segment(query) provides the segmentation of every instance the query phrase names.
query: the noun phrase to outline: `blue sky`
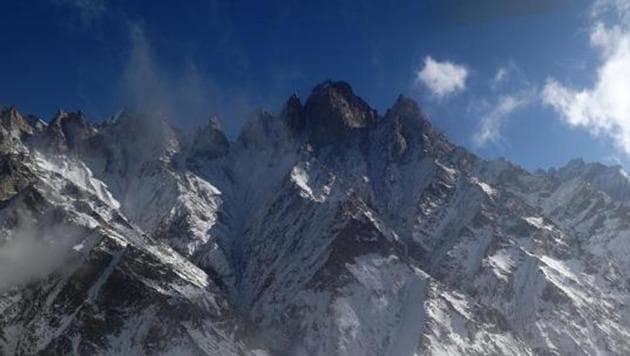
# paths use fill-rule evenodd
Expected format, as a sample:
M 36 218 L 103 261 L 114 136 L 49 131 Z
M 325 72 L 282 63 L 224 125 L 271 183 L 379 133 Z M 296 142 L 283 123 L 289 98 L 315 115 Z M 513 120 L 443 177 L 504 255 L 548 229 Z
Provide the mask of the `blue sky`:
M 487 158 L 506 157 L 529 169 L 559 165 L 575 157 L 630 166 L 630 8 L 624 0 L 522 0 L 330 1 L 197 1 L 161 2 L 109 0 L 53 0 L 9 1 L 0 1 L 0 44 L 0 103 L 17 105 L 21 111 L 49 118 L 57 108 L 82 110 L 95 120 L 106 118 L 124 107 L 163 112 L 183 126 L 199 125 L 211 114 L 218 114 L 230 136 L 235 136 L 246 114 L 259 107 L 277 110 L 293 91 L 305 98 L 314 85 L 326 79 L 345 80 L 372 105 L 383 113 L 401 93 L 416 99 L 433 120 L 455 142 Z

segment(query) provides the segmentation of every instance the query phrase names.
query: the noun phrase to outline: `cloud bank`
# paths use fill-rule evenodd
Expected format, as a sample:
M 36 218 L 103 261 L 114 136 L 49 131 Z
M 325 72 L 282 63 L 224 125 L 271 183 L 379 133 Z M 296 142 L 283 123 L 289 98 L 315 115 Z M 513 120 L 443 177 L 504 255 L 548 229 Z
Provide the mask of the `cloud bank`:
M 565 122 L 574 127 L 584 128 L 594 135 L 611 137 L 619 148 L 630 156 L 630 3 L 622 0 L 597 1 L 593 11 L 593 23 L 590 33 L 590 43 L 600 53 L 601 63 L 596 72 L 596 80 L 593 86 L 589 88 L 575 88 L 551 78 L 547 80 L 542 93 L 543 102 L 559 113 Z M 610 25 L 605 23 L 604 19 L 614 19 L 618 24 Z
M 466 67 L 448 61 L 438 62 L 428 55 L 424 61 L 423 68 L 416 73 L 416 82 L 424 84 L 436 97 L 441 98 L 464 90 L 466 86 L 466 81 L 468 74 Z

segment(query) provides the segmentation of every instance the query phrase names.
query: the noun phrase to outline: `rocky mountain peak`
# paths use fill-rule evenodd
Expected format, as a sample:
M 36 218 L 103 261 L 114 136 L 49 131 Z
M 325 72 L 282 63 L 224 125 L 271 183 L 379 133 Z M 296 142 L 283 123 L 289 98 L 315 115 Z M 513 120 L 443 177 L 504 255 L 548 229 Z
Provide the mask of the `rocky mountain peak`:
M 24 118 L 32 128 L 33 128 L 34 132 L 42 132 L 48 125 L 48 123 L 47 123 L 37 116 L 31 114 L 27 114 Z
M 155 114 L 151 114 L 127 111 L 123 111 L 116 119 L 106 130 L 106 135 L 110 136 L 119 142 L 127 149 L 136 151 L 143 156 L 154 154 L 159 157 L 165 154 L 170 155 L 176 150 L 179 144 L 176 132 L 163 115 Z M 142 159 L 151 158 L 147 156 Z
M 214 115 L 212 115 L 208 120 L 207 126 L 205 126 L 209 129 L 214 130 L 223 131 L 223 127 L 220 120 L 218 116 Z
M 354 94 L 349 84 L 339 81 L 327 81 L 314 88 L 304 107 L 305 129 L 310 140 L 316 145 L 326 145 L 342 139 L 354 130 L 368 127 L 376 122 L 377 114 L 364 100 Z
M 207 125 L 200 130 L 195 132 L 191 142 L 190 151 L 191 155 L 197 158 L 212 159 L 224 156 L 228 153 L 230 144 L 222 128 L 222 126 L 217 116 L 211 116 L 208 121 Z
M 292 94 L 289 98 L 285 104 L 282 114 L 286 121 L 290 129 L 294 132 L 303 132 L 305 124 L 303 114 L 303 106 L 300 99 L 296 94 Z
M 12 107 L 5 108 L 0 111 L 0 123 L 5 131 L 6 130 L 8 135 L 15 138 L 22 138 L 33 133 L 33 129 L 17 110 L 15 106 L 10 106 Z
M 385 116 L 385 120 L 393 120 L 398 121 L 409 135 L 413 134 L 416 135 L 426 133 L 432 130 L 432 126 L 426 114 L 422 111 L 417 103 L 413 99 L 400 95 L 392 107 L 387 112 Z
M 386 113 L 383 120 L 383 124 L 389 132 L 389 145 L 393 144 L 394 152 L 394 156 L 402 157 L 407 151 L 444 152 L 450 151 L 453 147 L 446 137 L 438 130 L 433 128 L 428 117 L 413 99 L 400 95 L 392 107 Z
M 58 110 L 52 120 L 50 126 L 61 127 L 61 128 L 74 126 L 75 127 L 80 127 L 88 129 L 91 126 L 86 116 L 82 111 L 70 112 L 66 112 L 62 110 Z
M 561 180 L 579 179 L 588 182 L 614 199 L 626 203 L 630 202 L 630 180 L 627 174 L 620 165 L 609 166 L 598 162 L 587 162 L 581 158 L 570 160 L 565 166 L 558 168 L 551 168 L 546 173 Z
M 422 112 L 417 102 L 414 100 L 401 94 L 399 95 L 394 104 L 390 110 L 391 114 L 395 114 L 401 116 L 407 116 L 424 119 L 424 120 L 429 121 L 425 114 Z
M 80 142 L 84 141 L 95 133 L 96 129 L 92 126 L 85 115 L 81 111 L 71 112 L 65 112 L 62 110 L 58 110 L 50 124 L 47 128 L 45 133 L 53 145 L 62 150 L 66 148 L 72 149 L 76 147 Z
M 289 137 L 289 132 L 286 122 L 269 112 L 264 110 L 260 110 L 251 114 L 247 119 L 242 127 L 236 142 L 245 147 L 256 147 L 263 150 L 275 148 L 282 143 L 286 143 Z

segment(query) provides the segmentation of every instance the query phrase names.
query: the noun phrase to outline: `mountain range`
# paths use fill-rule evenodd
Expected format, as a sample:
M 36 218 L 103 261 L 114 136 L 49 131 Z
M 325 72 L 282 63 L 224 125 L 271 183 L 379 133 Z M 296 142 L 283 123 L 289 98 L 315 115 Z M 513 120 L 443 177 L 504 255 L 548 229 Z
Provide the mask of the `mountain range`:
M 327 81 L 315 87 L 305 102 L 293 94 L 278 113 L 259 111 L 249 117 L 235 141 L 227 138 L 217 118 L 211 118 L 206 126 L 192 130 L 177 129 L 161 116 L 124 111 L 109 120 L 94 124 L 81 112 L 57 112 L 50 123 L 18 112 L 13 106 L 0 111 L 0 355 L 619 355 L 630 354 L 630 180 L 621 167 L 574 160 L 560 168 L 530 172 L 504 159 L 486 160 L 449 141 L 413 100 L 401 95 L 386 113 L 376 112 L 344 82 Z

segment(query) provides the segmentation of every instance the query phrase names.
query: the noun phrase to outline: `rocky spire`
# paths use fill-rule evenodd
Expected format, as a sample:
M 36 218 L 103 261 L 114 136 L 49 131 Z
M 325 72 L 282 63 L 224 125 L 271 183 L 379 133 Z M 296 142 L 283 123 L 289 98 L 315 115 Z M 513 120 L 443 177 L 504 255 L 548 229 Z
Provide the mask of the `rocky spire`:
M 287 101 L 284 107 L 283 112 L 283 116 L 287 122 L 287 124 L 292 132 L 299 133 L 303 132 L 305 124 L 304 120 L 303 111 L 303 107 L 301 102 L 297 94 L 293 94 Z
M 305 128 L 309 140 L 318 145 L 326 145 L 344 138 L 353 130 L 365 128 L 375 123 L 377 118 L 376 111 L 369 107 L 367 103 L 353 93 L 352 88 L 345 82 L 326 81 L 314 88 L 304 107 Z
M 20 139 L 33 133 L 33 129 L 17 110 L 15 106 L 11 106 L 0 111 L 0 124 L 4 130 L 6 130 L 8 135 L 15 138 Z
M 59 148 L 67 148 L 74 149 L 80 142 L 85 140 L 94 134 L 96 130 L 89 122 L 86 117 L 81 111 L 73 112 L 65 112 L 62 110 L 58 110 L 46 131 L 49 140 L 55 144 Z
M 453 146 L 443 134 L 438 130 L 433 128 L 427 116 L 413 99 L 400 95 L 394 104 L 387 112 L 382 120 L 387 129 L 390 141 L 389 144 L 395 144 L 396 156 L 400 157 L 408 150 L 414 151 L 433 152 L 446 152 L 452 150 Z
M 194 158 L 208 159 L 212 159 L 224 156 L 228 153 L 230 144 L 222 128 L 222 126 L 217 116 L 211 116 L 208 121 L 207 125 L 202 129 L 196 132 L 192 140 L 190 155 Z

